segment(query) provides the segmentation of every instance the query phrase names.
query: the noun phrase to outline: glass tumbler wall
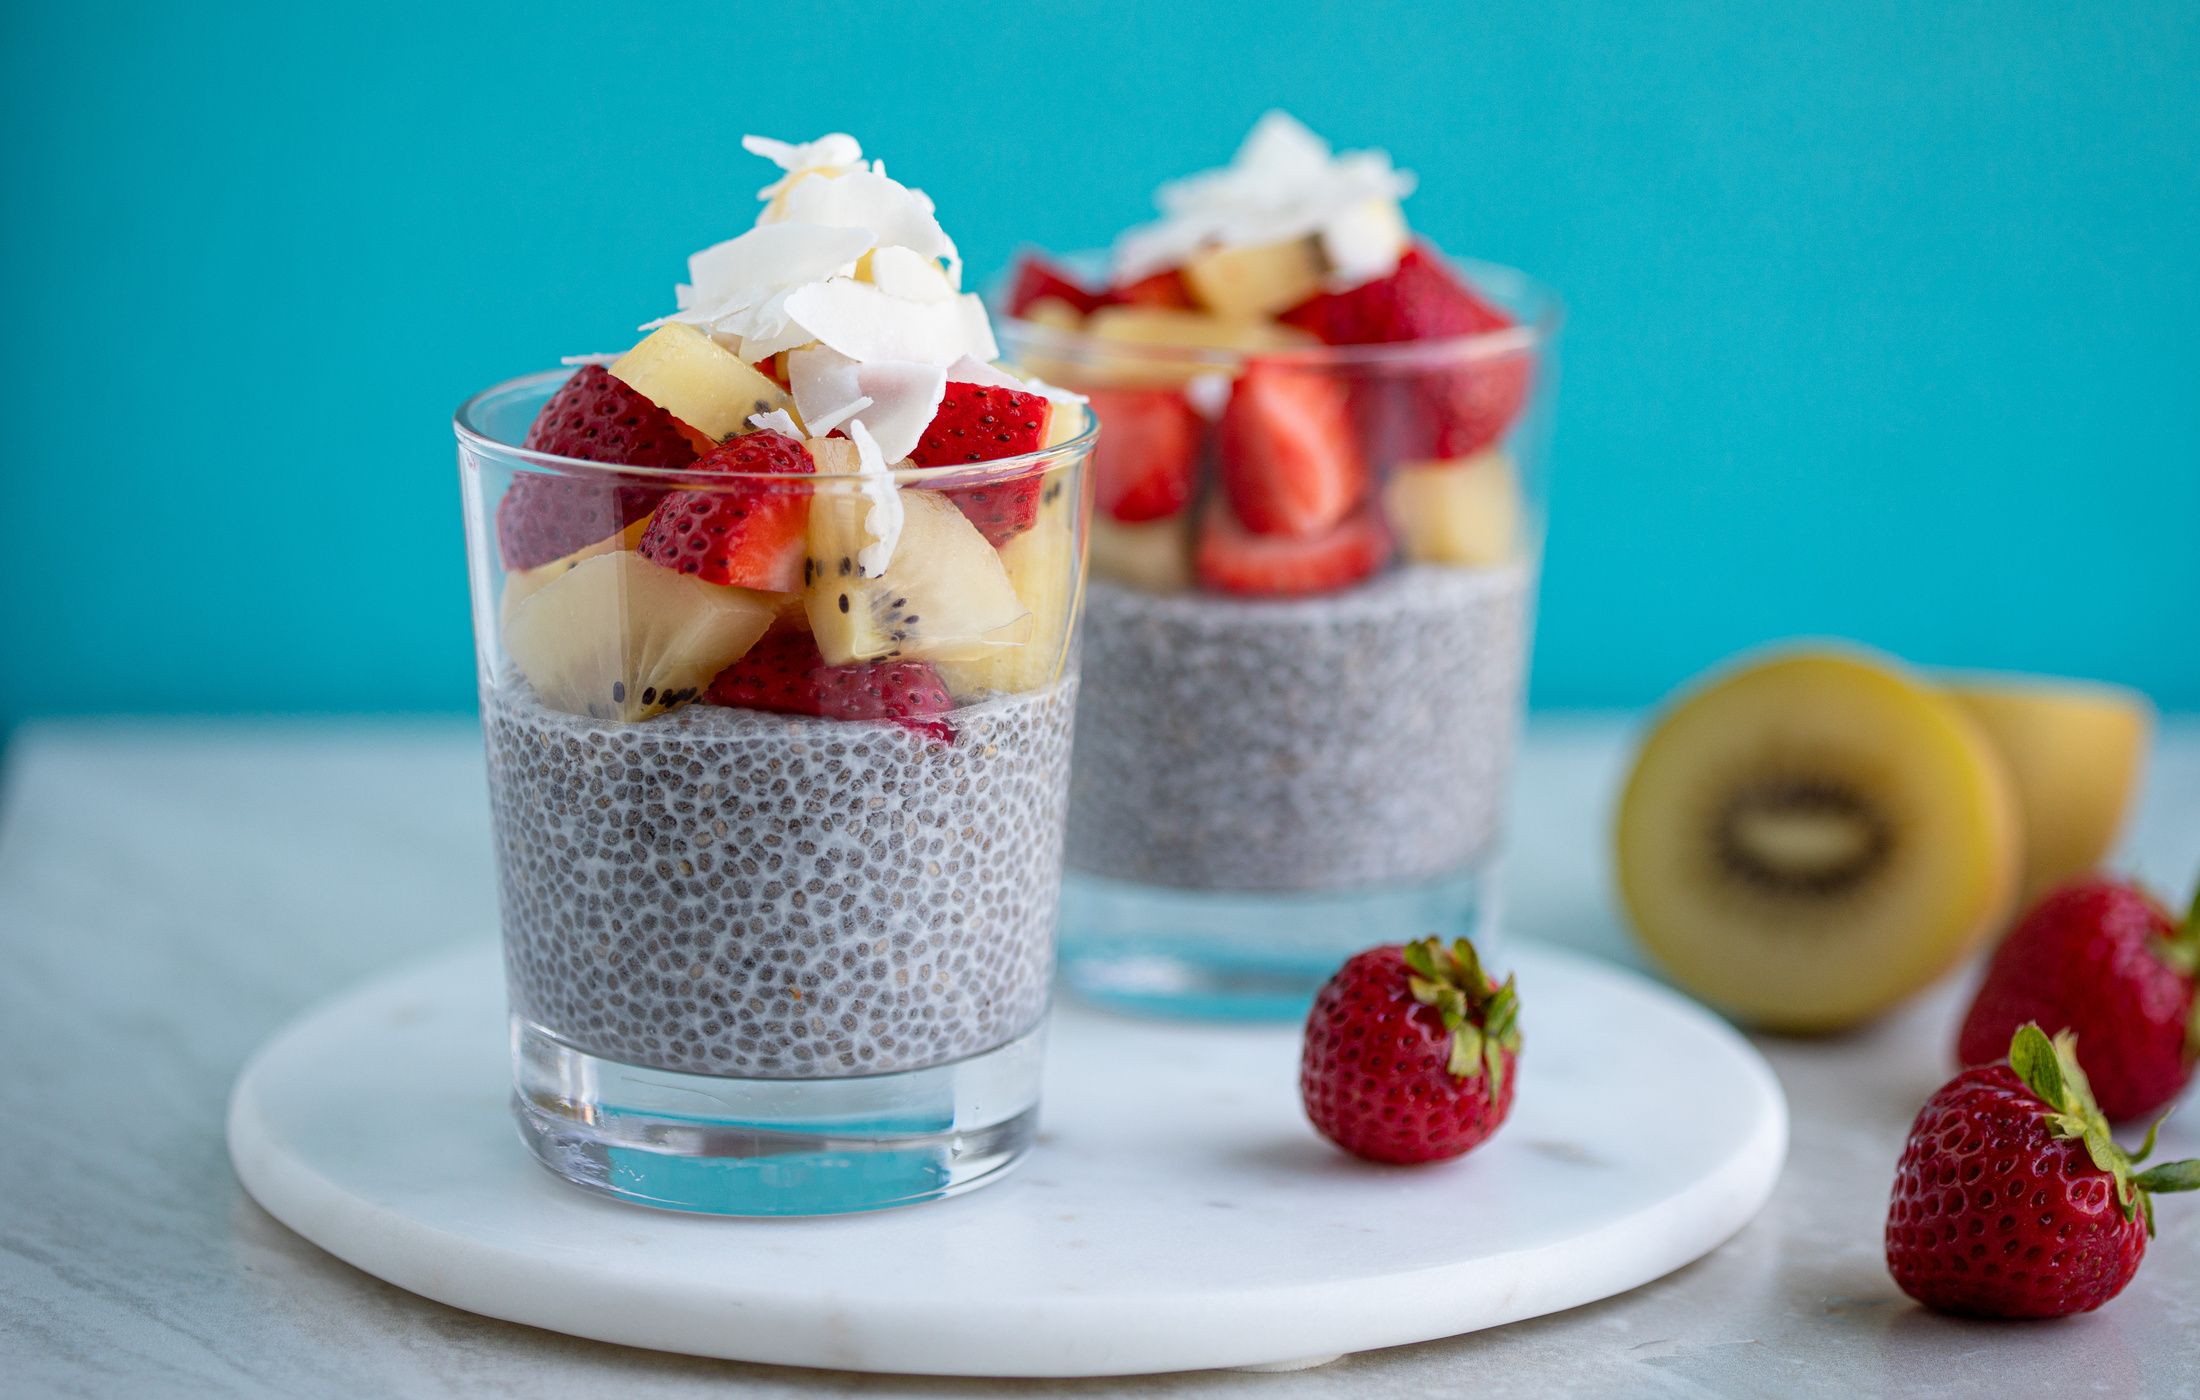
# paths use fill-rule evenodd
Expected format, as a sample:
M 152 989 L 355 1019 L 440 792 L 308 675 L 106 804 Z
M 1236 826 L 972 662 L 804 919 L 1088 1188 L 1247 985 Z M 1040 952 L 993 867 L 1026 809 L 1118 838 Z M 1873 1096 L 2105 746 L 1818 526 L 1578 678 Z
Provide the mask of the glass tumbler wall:
M 1084 675 L 1072 789 L 1063 949 L 1065 981 L 1086 997 L 1152 1010 L 1243 1016 L 1297 1016 L 1321 981 L 1359 947 L 1436 933 L 1492 940 L 1506 785 L 1523 704 L 1544 513 L 1547 427 L 1555 383 L 1556 302 L 1533 282 L 1506 269 L 1466 263 L 1472 281 L 1517 323 L 1479 335 L 1387 345 L 1279 347 L 1256 352 L 1149 343 L 1021 320 L 1003 326 L 1010 353 L 1033 373 L 1088 393 L 1101 423 Z M 1265 505 L 1294 487 L 1294 452 L 1341 450 L 1351 459 L 1354 498 L 1307 538 L 1287 519 L 1248 519 L 1231 474 L 1265 452 Z M 1163 489 L 1150 459 L 1198 442 L 1189 488 Z
M 994 1177 L 1031 1143 L 1055 936 L 1077 661 L 1090 430 L 1050 451 L 970 466 L 863 475 L 843 439 L 810 443 L 815 472 L 736 474 L 612 468 L 513 447 L 565 375 L 549 372 L 490 389 L 461 408 L 457 421 L 509 995 L 516 1112 L 524 1139 L 544 1165 L 582 1186 L 656 1206 L 726 1214 L 789 1215 L 868 1209 L 942 1196 Z M 788 551 L 770 590 L 716 584 L 638 552 L 653 520 L 674 510 L 705 518 L 720 506 L 784 532 Z M 898 541 L 881 564 L 877 535 L 888 510 L 899 516 Z M 971 519 L 1031 521 L 1006 539 Z

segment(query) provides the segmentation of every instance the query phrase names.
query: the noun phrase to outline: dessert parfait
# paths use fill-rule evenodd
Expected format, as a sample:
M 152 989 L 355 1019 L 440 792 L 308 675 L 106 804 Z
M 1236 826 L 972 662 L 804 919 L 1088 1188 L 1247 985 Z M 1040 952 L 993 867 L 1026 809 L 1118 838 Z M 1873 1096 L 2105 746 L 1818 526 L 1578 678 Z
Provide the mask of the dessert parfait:
M 1486 947 L 1506 777 L 1521 705 L 1539 540 L 1542 425 L 1552 372 L 1553 303 L 1519 273 L 1452 262 L 1409 230 L 1399 205 L 1414 183 L 1379 151 L 1338 154 L 1287 115 L 1270 113 L 1227 166 L 1164 186 L 1160 221 L 1123 234 L 1107 259 L 1024 258 L 1007 284 L 1004 336 L 1018 362 L 1087 394 L 1100 421 L 1083 693 L 1072 793 L 1063 956 L 1070 984 L 1092 995 L 1166 1008 L 1295 1015 L 1340 956 L 1372 940 L 1467 936 Z
M 632 348 L 489 389 L 458 412 L 520 1124 L 538 1158 L 573 1181 L 647 1204 L 727 1214 L 802 1214 L 871 1208 L 942 1195 L 996 1174 L 1029 1144 L 1054 945 L 1081 594 L 1088 413 L 1079 399 L 1001 370 L 990 322 L 928 200 L 837 134 L 803 146 L 750 138 L 746 147 L 781 166 L 753 228 L 693 256 L 673 313 L 646 324 Z

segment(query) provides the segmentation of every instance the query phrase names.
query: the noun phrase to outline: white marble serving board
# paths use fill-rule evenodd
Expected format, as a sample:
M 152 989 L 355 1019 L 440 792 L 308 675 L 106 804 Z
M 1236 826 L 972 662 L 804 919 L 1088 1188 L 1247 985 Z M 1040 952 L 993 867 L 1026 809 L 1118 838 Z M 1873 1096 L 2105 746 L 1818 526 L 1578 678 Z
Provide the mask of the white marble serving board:
M 245 1187 L 273 1215 L 339 1257 L 398 1286 L 466 1310 L 602 1341 L 721 1358 L 921 1375 L 1080 1376 L 1313 1363 L 1336 1355 L 1457 1334 L 1565 1309 L 1631 1289 L 1710 1252 L 1758 1212 L 1779 1174 L 1787 1146 L 1786 1101 L 1760 1056 L 1729 1028 L 1668 991 L 1593 959 L 1530 946 L 1517 951 L 1526 1043 L 1516 1112 L 1496 1140 L 1459 1162 L 1415 1169 L 1379 1168 L 1346 1158 L 1315 1136 L 1296 1104 L 1296 1029 L 1148 1023 L 1066 1006 L 1057 1014 L 1040 1146 L 1007 1180 L 953 1200 L 872 1215 L 791 1221 L 724 1220 L 661 1213 L 596 1197 L 560 1182 L 528 1158 L 510 1121 L 500 965 L 493 947 L 450 954 L 369 983 L 310 1012 L 267 1043 L 242 1072 L 229 1105 L 230 1156 Z

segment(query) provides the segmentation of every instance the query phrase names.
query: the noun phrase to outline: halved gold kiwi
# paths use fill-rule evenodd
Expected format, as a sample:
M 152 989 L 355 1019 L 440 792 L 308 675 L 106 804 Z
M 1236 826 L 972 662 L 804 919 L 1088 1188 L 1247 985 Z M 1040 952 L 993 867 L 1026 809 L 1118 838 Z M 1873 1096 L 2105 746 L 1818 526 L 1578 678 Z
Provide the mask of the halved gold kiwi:
M 1620 891 L 1643 945 L 1676 983 L 1747 1023 L 1806 1033 L 1843 1028 L 1878 1013 L 1934 981 L 2002 923 L 2014 899 L 2022 843 L 2010 785 L 1995 753 L 1959 706 L 1886 661 L 1865 654 L 1810 651 L 1773 656 L 1719 677 L 1683 699 L 1655 726 L 1638 755 L 1618 812 L 1617 849 Z

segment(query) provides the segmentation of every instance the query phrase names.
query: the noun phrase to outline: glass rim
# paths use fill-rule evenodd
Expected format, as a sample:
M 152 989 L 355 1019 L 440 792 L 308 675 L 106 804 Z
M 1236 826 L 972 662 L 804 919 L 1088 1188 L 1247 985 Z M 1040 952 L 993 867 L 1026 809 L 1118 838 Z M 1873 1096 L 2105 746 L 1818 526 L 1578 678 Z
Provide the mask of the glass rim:
M 692 466 L 666 467 L 612 464 L 546 452 L 503 441 L 481 427 L 481 414 L 492 401 L 544 391 L 543 400 L 581 367 L 575 366 L 533 372 L 496 383 L 469 396 L 453 413 L 453 429 L 461 448 L 547 473 L 576 478 L 594 477 L 640 482 L 654 482 L 685 490 L 712 490 L 745 483 L 773 483 L 785 489 L 806 482 L 853 483 L 877 478 L 849 473 L 697 472 Z M 1036 452 L 948 466 L 897 468 L 883 474 L 897 485 L 925 489 L 957 489 L 1042 474 L 1090 453 L 1101 427 L 1088 402 L 1077 403 L 1085 418 L 1077 435 Z
M 1032 351 L 1073 359 L 1088 357 L 1232 370 L 1251 360 L 1317 370 L 1414 368 L 1496 357 L 1541 349 L 1555 343 L 1565 320 L 1565 305 L 1551 287 L 1521 270 L 1506 265 L 1439 254 L 1453 267 L 1466 270 L 1475 286 L 1496 290 L 1509 313 L 1516 310 L 1521 319 L 1511 326 L 1466 335 L 1360 345 L 1314 345 L 1245 351 L 1148 343 L 1102 338 L 1082 329 L 1053 326 L 1017 317 L 998 304 L 993 310 L 1005 337 Z M 1088 251 L 1064 255 L 1060 261 L 1072 267 L 1106 255 Z M 997 303 L 1008 282 L 1006 274 L 994 289 Z

